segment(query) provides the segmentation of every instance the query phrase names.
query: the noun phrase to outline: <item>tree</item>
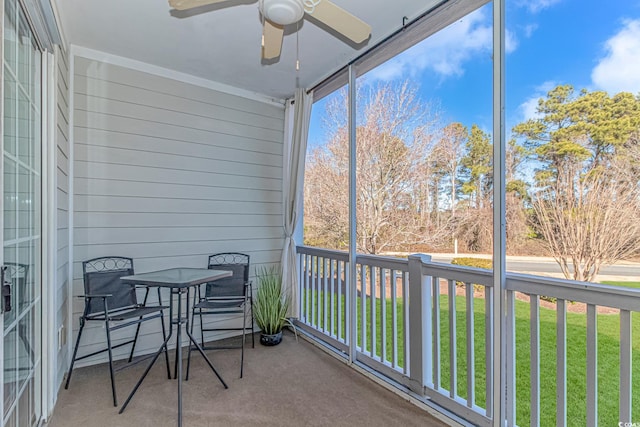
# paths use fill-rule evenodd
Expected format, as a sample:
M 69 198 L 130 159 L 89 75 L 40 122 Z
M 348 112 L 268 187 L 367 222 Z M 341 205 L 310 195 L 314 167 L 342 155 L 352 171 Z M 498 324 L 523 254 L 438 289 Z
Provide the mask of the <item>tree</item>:
M 507 248 L 508 253 L 516 253 L 520 254 L 524 248 L 531 244 L 532 238 L 536 235 L 532 231 L 529 223 L 530 211 L 530 200 L 529 189 L 530 185 L 523 179 L 519 173 L 529 158 L 529 154 L 527 149 L 521 145 L 520 146 L 514 138 L 508 141 L 506 149 L 506 168 L 505 172 L 506 184 L 506 226 Z
M 564 168 L 556 183 L 539 191 L 533 203 L 540 229 L 553 256 L 560 266 L 565 277 L 583 281 L 592 281 L 598 273 L 602 264 L 610 264 L 637 253 L 640 245 L 640 193 L 636 177 L 636 185 L 628 185 L 623 176 L 625 166 L 621 166 L 610 169 L 595 169 L 574 184 L 574 192 L 570 194 L 565 192 L 566 180 L 573 179 L 574 171 Z
M 340 141 L 344 140 L 347 136 L 337 133 L 325 147 L 319 147 L 315 149 L 307 156 L 305 176 L 304 195 L 304 206 L 305 244 L 336 249 L 344 249 L 348 244 L 349 233 L 348 228 L 348 151 Z
M 455 218 L 457 196 L 458 176 L 462 156 L 468 136 L 467 128 L 460 123 L 455 122 L 449 124 L 443 128 L 441 137 L 435 147 L 433 155 L 437 167 L 443 171 L 449 179 L 450 203 L 451 216 Z
M 551 90 L 545 99 L 539 99 L 537 112 L 540 117 L 515 126 L 513 130 L 516 136 L 524 139 L 525 146 L 535 154 L 535 159 L 542 164 L 535 175 L 536 183 L 541 186 L 549 185 L 562 173 L 561 169 L 567 164 L 584 161 L 587 169 L 594 165 L 605 165 L 608 158 L 615 152 L 616 148 L 628 141 L 632 134 L 640 129 L 640 100 L 629 93 L 620 93 L 612 97 L 603 91 L 589 92 L 583 89 L 577 97 L 571 85 L 561 85 Z
M 492 182 L 492 146 L 489 135 L 481 130 L 478 126 L 473 124 L 466 145 L 466 155 L 461 159 L 462 173 L 466 178 L 461 190 L 463 194 L 470 196 L 470 204 L 477 209 L 481 209 L 489 205 Z
M 455 235 L 463 247 L 473 252 L 490 250 L 492 242 L 492 213 L 491 209 L 492 183 L 491 175 L 492 171 L 492 147 L 490 136 L 474 124 L 469 132 L 460 160 L 460 193 L 466 196 L 464 204 L 467 208 L 458 214 L 456 218 L 456 226 Z
M 566 277 L 578 280 L 593 280 L 603 262 L 612 263 L 638 251 L 638 230 L 626 220 L 638 221 L 638 186 L 640 175 L 631 173 L 633 169 L 629 147 L 640 129 L 640 100 L 629 93 L 620 93 L 611 97 L 604 91 L 589 92 L 583 89 L 578 96 L 569 84 L 552 89 L 544 99 L 539 100 L 537 111 L 539 117 L 513 127 L 514 134 L 522 139 L 539 165 L 535 175 L 536 190 L 532 202 L 536 215 L 534 225 L 544 238 L 549 250 L 560 265 Z
M 468 250 L 477 252 L 481 251 L 486 252 L 491 250 L 493 241 L 492 203 L 493 199 L 493 147 L 489 135 L 481 130 L 477 125 L 473 125 L 466 145 L 465 154 L 461 160 L 462 193 L 468 196 L 467 209 L 462 216 L 458 217 L 456 234 L 461 242 Z M 524 180 L 520 178 L 518 171 L 527 158 L 527 152 L 525 148 L 517 144 L 517 140 L 511 139 L 507 145 L 506 160 L 506 206 L 507 246 L 508 250 L 520 249 L 525 246 L 529 239 L 530 232 L 527 223 L 527 213 L 524 205 L 528 198 L 528 188 Z
M 432 231 L 419 210 L 422 201 L 415 198 L 414 191 L 420 183 L 425 164 L 428 163 L 430 138 L 426 136 L 435 119 L 428 112 L 427 106 L 418 99 L 415 88 L 406 83 L 398 86 L 386 84 L 361 88 L 358 93 L 358 125 L 356 130 L 357 198 L 357 248 L 362 251 L 375 254 L 393 247 L 427 241 L 437 238 L 438 233 Z M 316 148 L 308 158 L 305 180 L 305 198 L 306 238 L 316 242 L 322 242 L 329 247 L 345 247 L 348 235 L 348 134 L 341 110 L 345 104 L 344 97 L 340 97 L 333 103 L 328 105 L 328 120 L 326 124 L 330 137 L 328 145 Z M 422 136 L 417 138 L 416 129 L 421 129 Z

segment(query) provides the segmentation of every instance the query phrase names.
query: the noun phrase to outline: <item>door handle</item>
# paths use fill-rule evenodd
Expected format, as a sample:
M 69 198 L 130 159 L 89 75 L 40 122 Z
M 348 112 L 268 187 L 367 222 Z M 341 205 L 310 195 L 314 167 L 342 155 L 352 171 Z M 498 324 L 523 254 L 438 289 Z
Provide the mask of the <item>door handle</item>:
M 0 308 L 2 312 L 8 312 L 12 310 L 11 301 L 11 282 L 6 280 L 5 278 L 7 267 L 3 265 L 0 269 L 0 282 L 2 285 L 1 290 L 2 304 Z

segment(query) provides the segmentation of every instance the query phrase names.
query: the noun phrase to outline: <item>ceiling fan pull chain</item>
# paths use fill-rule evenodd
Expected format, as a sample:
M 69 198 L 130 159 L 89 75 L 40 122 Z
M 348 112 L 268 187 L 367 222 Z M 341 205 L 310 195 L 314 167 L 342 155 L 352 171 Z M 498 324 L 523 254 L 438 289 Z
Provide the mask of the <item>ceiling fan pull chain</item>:
M 262 30 L 261 42 L 261 46 L 264 50 L 265 44 L 265 23 L 264 4 L 264 0 L 260 0 L 258 4 L 259 9 L 261 17 L 263 32 Z
M 299 34 L 300 24 L 299 20 L 296 24 L 296 71 L 300 71 L 299 49 Z
M 315 7 L 320 4 L 322 0 L 303 0 L 303 3 L 305 11 L 306 12 L 310 14 L 313 14 L 315 10 Z

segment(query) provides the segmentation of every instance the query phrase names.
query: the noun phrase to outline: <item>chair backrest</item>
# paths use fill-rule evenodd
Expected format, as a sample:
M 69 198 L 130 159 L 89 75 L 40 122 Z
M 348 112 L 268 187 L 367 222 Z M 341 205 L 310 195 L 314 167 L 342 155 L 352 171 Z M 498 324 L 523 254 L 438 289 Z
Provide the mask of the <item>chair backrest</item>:
M 19 296 L 18 306 L 22 307 L 32 301 L 33 287 L 33 283 L 28 282 L 29 278 L 29 265 L 27 264 L 17 263 L 5 261 L 4 264 L 7 268 L 5 274 L 6 279 L 11 280 L 13 292 Z
M 83 262 L 84 290 L 86 294 L 108 294 L 113 295 L 107 299 L 108 310 L 135 306 L 137 302 L 135 287 L 121 282 L 120 277 L 126 276 L 134 274 L 133 260 L 130 258 L 114 256 L 96 258 Z M 105 311 L 103 300 L 102 298 L 94 298 L 89 301 L 87 309 L 87 314 L 101 313 Z
M 29 269 L 29 265 L 25 264 L 10 262 L 4 262 L 4 264 L 7 268 L 6 275 L 7 279 L 18 281 L 25 283 L 27 279 Z
M 249 277 L 249 255 L 241 253 L 220 253 L 209 256 L 208 269 L 232 271 L 232 276 L 220 279 L 207 283 L 206 290 L 206 297 L 235 296 L 245 296 L 246 289 L 245 285 L 248 281 Z

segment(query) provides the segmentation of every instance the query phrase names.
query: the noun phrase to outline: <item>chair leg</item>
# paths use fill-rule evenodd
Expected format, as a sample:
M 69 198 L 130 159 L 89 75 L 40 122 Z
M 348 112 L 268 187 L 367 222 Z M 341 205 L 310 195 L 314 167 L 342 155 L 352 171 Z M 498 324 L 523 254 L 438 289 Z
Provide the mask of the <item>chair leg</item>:
M 204 327 L 203 320 L 202 311 L 200 308 L 199 312 L 199 316 L 201 325 L 201 346 L 204 350 L 205 345 L 204 344 Z
M 136 330 L 133 341 L 130 354 L 128 359 L 128 363 L 131 363 L 135 349 L 141 326 L 141 322 L 143 318 L 143 316 L 140 316 L 139 321 L 141 321 L 137 325 Z
M 75 345 L 71 363 L 67 377 L 65 385 L 65 389 L 68 389 L 76 358 L 83 329 L 85 325 L 85 321 L 82 317 L 80 320 L 80 326 L 77 339 Z
M 240 378 L 243 378 L 243 374 L 244 352 L 245 345 L 246 325 L 246 315 L 247 311 L 246 308 L 246 304 L 243 310 L 243 327 L 242 332 L 243 332 L 241 348 L 241 361 Z
M 111 344 L 110 329 L 108 317 L 105 320 L 105 325 L 107 340 L 107 345 L 109 360 L 109 366 L 111 381 L 112 392 L 114 407 L 117 407 L 117 398 L 116 393 L 114 372 L 113 363 L 112 349 Z
M 253 300 L 253 296 L 251 295 L 250 299 L 249 297 L 251 314 L 250 320 L 251 322 L 252 342 L 252 348 L 255 348 L 255 343 L 254 318 Z

